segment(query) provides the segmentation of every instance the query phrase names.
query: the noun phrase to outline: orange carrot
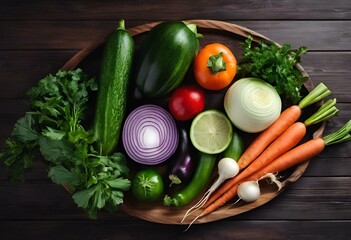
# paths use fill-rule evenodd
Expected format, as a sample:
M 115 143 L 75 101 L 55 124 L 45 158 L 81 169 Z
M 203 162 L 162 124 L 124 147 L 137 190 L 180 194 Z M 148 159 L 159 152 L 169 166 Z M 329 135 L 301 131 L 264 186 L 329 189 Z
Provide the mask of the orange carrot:
M 294 105 L 284 110 L 276 121 L 259 135 L 250 145 L 242 155 L 238 161 L 239 168 L 242 169 L 246 167 L 261 154 L 268 145 L 272 142 L 281 134 L 291 125 L 298 120 L 301 115 L 302 109 L 303 109 L 321 100 L 332 93 L 323 83 L 320 83 L 306 96 L 300 101 L 298 105 Z
M 323 138 L 316 138 L 308 141 L 294 148 L 282 155 L 277 158 L 259 171 L 254 174 L 250 176 L 250 179 L 258 179 L 268 173 L 274 173 L 281 172 L 314 157 L 322 152 L 325 148 L 326 144 Z
M 274 173 L 283 171 L 289 168 L 305 161 L 317 155 L 323 151 L 326 145 L 324 139 L 320 138 L 316 138 L 311 140 L 296 147 L 282 155 L 277 158 L 269 164 L 263 168 L 246 178 L 235 184 L 230 190 L 226 192 L 214 202 L 205 208 L 199 216 L 201 217 L 206 215 L 212 212 L 220 207 L 226 203 L 236 195 L 239 183 L 246 181 L 258 180 L 263 176 L 268 173 Z
M 241 156 L 238 161 L 239 168 L 242 169 L 246 167 L 264 151 L 267 146 L 277 138 L 290 126 L 300 117 L 301 113 L 301 108 L 297 105 L 293 105 L 282 112 L 278 119 L 269 127 L 261 133 L 259 135 L 249 146 L 244 152 Z
M 208 206 L 218 198 L 239 182 L 262 168 L 279 156 L 283 154 L 298 144 L 306 134 L 306 126 L 301 122 L 297 122 L 293 124 L 285 131 L 274 141 L 266 148 L 260 156 L 253 161 L 251 165 L 250 165 L 236 176 L 228 180 L 212 195 L 204 206 L 204 207 Z
M 351 141 L 351 119 L 347 123 L 335 132 L 321 138 L 312 139 L 292 149 L 281 155 L 272 161 L 267 165 L 261 169 L 257 171 L 248 177 L 238 182 L 230 189 L 209 205 L 202 211 L 202 213 L 195 218 L 192 223 L 197 220 L 197 219 L 210 213 L 222 206 L 236 195 L 238 186 L 241 182 L 257 180 L 269 173 L 275 173 L 280 172 L 286 170 L 311 158 L 314 157 L 323 151 L 325 147 L 333 144 L 337 144 L 349 141 Z

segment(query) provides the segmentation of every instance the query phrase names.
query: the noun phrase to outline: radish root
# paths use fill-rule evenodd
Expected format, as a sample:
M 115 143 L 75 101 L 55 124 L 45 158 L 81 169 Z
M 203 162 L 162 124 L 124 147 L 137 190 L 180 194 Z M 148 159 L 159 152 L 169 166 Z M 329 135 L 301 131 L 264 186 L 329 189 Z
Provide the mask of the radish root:
M 279 181 L 276 174 L 270 173 L 268 173 L 266 174 L 257 180 L 257 182 L 263 179 L 269 178 L 271 184 L 274 183 L 275 183 L 278 188 L 278 190 L 279 192 L 282 188 L 283 187 L 282 182 Z
M 205 205 L 205 204 L 210 196 L 212 192 L 210 188 L 197 203 L 189 209 L 188 209 L 183 218 L 181 221 L 181 223 L 190 215 L 197 211 L 198 210 Z

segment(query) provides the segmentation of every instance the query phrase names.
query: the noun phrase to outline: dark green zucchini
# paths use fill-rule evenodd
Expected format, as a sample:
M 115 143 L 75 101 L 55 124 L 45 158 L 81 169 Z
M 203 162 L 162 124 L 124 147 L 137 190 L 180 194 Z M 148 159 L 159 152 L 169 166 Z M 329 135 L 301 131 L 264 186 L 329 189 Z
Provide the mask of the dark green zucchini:
M 99 88 L 98 93 L 95 119 L 94 124 L 94 133 L 97 140 L 97 147 L 100 154 L 105 155 L 112 153 L 118 143 L 122 126 L 122 122 L 125 116 L 127 97 L 127 92 L 128 84 L 131 74 L 132 61 L 134 52 L 134 43 L 132 37 L 125 29 L 124 24 L 124 20 L 120 20 L 119 27 L 110 34 L 105 45 L 100 69 L 99 82 Z
M 166 21 L 154 27 L 146 36 L 140 47 L 136 53 L 134 69 L 136 86 L 141 93 L 143 95 L 147 97 L 158 97 L 163 96 L 170 92 L 180 84 L 198 52 L 199 46 L 198 36 L 195 24 L 189 24 L 179 21 Z

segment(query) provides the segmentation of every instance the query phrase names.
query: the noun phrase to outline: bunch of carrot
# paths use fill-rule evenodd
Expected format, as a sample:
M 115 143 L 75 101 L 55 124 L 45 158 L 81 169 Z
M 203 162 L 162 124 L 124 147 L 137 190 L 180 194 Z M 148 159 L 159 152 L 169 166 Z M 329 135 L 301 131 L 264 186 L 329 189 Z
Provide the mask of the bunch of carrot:
M 202 217 L 214 211 L 236 196 L 238 185 L 243 182 L 255 180 L 259 179 L 268 173 L 275 173 L 283 171 L 315 156 L 323 151 L 325 146 L 350 140 L 351 120 L 344 125 L 340 130 L 323 138 L 315 138 L 295 147 L 302 139 L 305 135 L 306 131 L 306 126 L 327 120 L 337 114 L 338 110 L 335 106 L 336 100 L 328 100 L 317 112 L 304 122 L 295 122 L 301 117 L 302 109 L 321 100 L 332 92 L 323 84 L 319 84 L 316 88 L 307 95 L 298 105 L 294 105 L 283 111 L 278 119 L 268 128 L 257 137 L 244 152 L 238 161 L 241 171 L 238 175 L 224 183 L 208 200 L 203 206 L 202 212 L 195 218 L 193 222 Z

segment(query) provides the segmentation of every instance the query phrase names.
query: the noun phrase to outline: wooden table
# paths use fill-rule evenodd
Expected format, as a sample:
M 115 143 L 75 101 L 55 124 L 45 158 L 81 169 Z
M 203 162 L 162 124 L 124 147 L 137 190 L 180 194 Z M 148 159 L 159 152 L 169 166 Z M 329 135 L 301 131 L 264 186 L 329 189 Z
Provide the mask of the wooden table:
M 119 19 L 125 19 L 128 27 L 154 21 L 176 19 L 212 19 L 226 21 L 244 26 L 260 33 L 280 43 L 289 43 L 295 48 L 304 44 L 310 51 L 302 57 L 302 65 L 316 85 L 322 81 L 332 90 L 333 95 L 338 101 L 339 115 L 327 123 L 325 133 L 331 132 L 351 118 L 351 20 L 351 1 L 343 0 L 326 1 L 310 0 L 282 1 L 278 0 L 266 1 L 247 0 L 231 1 L 218 0 L 214 1 L 186 1 L 180 0 L 172 2 L 154 0 L 140 1 L 49 1 L 8 1 L 0 1 L 0 139 L 1 145 L 9 135 L 15 122 L 28 109 L 24 101 L 26 92 L 47 74 L 54 73 L 69 59 L 81 49 L 100 38 L 105 36 L 115 28 Z M 131 217 L 121 212 L 111 214 L 105 213 L 101 214 L 98 220 L 90 220 L 81 209 L 77 208 L 70 196 L 65 190 L 50 181 L 42 164 L 38 160 L 27 174 L 24 182 L 7 182 L 8 175 L 2 164 L 0 168 L 0 239 L 163 239 L 167 238 L 182 239 L 346 239 L 351 235 L 351 142 L 340 145 L 328 147 L 324 152 L 313 159 L 303 177 L 271 202 L 250 212 L 216 222 L 193 226 L 188 232 L 183 233 L 184 226 L 154 224 Z

